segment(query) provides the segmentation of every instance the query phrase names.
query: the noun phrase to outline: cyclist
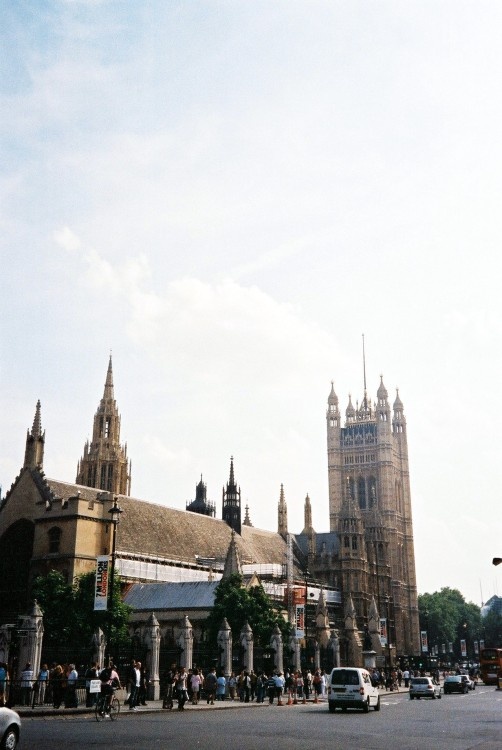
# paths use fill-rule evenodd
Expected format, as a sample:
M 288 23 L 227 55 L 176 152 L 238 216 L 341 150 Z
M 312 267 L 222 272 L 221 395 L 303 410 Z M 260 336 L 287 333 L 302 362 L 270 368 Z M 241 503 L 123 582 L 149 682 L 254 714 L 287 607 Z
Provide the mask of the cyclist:
M 101 681 L 101 700 L 102 712 L 105 716 L 109 716 L 111 698 L 115 689 L 121 689 L 121 685 L 119 677 L 112 662 L 109 667 L 105 667 L 100 673 L 99 677 Z

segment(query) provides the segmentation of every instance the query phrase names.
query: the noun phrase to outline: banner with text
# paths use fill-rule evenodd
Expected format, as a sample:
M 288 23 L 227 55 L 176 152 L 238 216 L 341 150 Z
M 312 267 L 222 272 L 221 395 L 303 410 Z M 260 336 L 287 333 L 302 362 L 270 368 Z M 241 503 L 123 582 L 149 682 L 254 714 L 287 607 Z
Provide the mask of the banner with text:
M 466 657 L 467 656 L 466 641 L 467 640 L 461 639 L 460 641 L 461 651 L 461 655 L 462 657 Z
M 427 631 L 421 631 L 421 649 L 422 653 L 428 653 L 428 644 Z
M 301 605 L 296 605 L 295 609 L 296 637 L 301 638 L 305 637 L 305 608 L 303 604 Z
M 380 641 L 382 646 L 386 646 L 388 642 L 387 625 L 387 619 L 385 618 L 380 618 Z
M 108 595 L 109 565 L 109 556 L 101 556 L 97 558 L 96 569 L 95 594 L 94 605 L 94 611 L 103 611 L 107 610 Z

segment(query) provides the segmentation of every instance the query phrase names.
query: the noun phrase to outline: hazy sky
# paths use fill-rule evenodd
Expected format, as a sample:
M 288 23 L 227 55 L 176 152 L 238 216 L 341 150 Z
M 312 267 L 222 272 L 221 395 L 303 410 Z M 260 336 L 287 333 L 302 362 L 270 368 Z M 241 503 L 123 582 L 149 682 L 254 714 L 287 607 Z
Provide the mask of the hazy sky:
M 502 6 L 500 2 L 263 0 L 198 1 L 5 0 L 0 9 L 1 61 L 0 95 L 1 379 L 0 481 L 5 494 L 23 463 L 25 436 L 40 397 L 46 440 L 44 469 L 49 477 L 72 481 L 103 390 L 110 349 L 113 353 L 115 391 L 132 466 L 132 495 L 183 509 L 202 474 L 221 517 L 221 493 L 233 454 L 236 477 L 255 526 L 276 530 L 280 484 L 284 484 L 291 531 L 302 531 L 305 494 L 310 494 L 316 530 L 329 528 L 325 412 L 332 379 L 344 412 L 351 392 L 354 403 L 363 392 L 361 334 L 365 333 L 368 392 L 375 399 L 381 373 L 392 403 L 397 385 L 407 418 L 418 582 L 420 593 L 451 585 L 475 603 L 499 592 L 492 556 L 501 556 L 501 419 L 497 409 L 501 380 L 500 306 L 502 210 Z

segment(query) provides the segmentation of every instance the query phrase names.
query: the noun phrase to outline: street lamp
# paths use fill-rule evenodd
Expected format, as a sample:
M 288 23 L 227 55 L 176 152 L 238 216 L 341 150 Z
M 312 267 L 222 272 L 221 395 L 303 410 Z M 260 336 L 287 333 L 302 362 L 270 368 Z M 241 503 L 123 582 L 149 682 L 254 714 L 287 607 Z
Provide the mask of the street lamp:
M 118 505 L 118 500 L 117 496 L 114 496 L 113 505 L 108 511 L 111 515 L 112 531 L 112 553 L 110 579 L 109 608 L 109 639 L 111 643 L 112 622 L 114 602 L 114 581 L 115 573 L 116 551 L 116 544 L 117 526 L 119 522 L 120 515 L 123 511 Z M 110 649 L 109 647 L 109 659 L 111 659 Z

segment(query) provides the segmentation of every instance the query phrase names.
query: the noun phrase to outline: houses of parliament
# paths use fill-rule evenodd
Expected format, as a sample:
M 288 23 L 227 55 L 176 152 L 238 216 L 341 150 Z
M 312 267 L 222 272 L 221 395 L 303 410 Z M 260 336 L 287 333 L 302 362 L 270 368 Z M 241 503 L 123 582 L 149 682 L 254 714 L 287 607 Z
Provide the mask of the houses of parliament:
M 114 394 L 112 360 L 110 356 L 102 398 L 93 419 L 92 439 L 85 443 L 74 483 L 46 477 L 44 470 L 45 433 L 43 429 L 41 405 L 37 402 L 33 423 L 26 436 L 24 459 L 19 473 L 0 504 L 0 625 L 15 622 L 29 604 L 31 583 L 35 577 L 58 569 L 69 582 L 82 573 L 94 570 L 97 556 L 111 554 L 112 532 L 109 509 L 117 501 L 122 511 L 116 537 L 116 563 L 122 582 L 214 581 L 221 576 L 230 545 L 235 544 L 244 570 L 255 573 L 285 598 L 290 584 L 307 586 L 309 581 L 328 595 L 321 598 L 330 603 L 329 622 L 343 641 L 348 629 L 361 649 L 368 648 L 374 622 L 385 623 L 385 641 L 396 655 L 419 655 L 419 630 L 406 424 L 403 405 L 398 392 L 391 407 L 382 378 L 373 403 L 366 392 L 354 408 L 350 396 L 343 419 L 334 385 L 328 397 L 326 417 L 329 494 L 329 530 L 320 532 L 313 528 L 310 496 L 304 500 L 304 528 L 297 533 L 288 528 L 286 492 L 281 484 L 278 493 L 278 522 L 276 531 L 253 528 L 248 507 L 243 512 L 233 457 L 227 481 L 222 490 L 221 518 L 216 518 L 216 505 L 207 499 L 207 488 L 201 477 L 195 488 L 195 498 L 182 509 L 171 507 L 168 487 L 163 487 L 162 505 L 131 496 L 131 463 L 120 437 L 121 420 Z

